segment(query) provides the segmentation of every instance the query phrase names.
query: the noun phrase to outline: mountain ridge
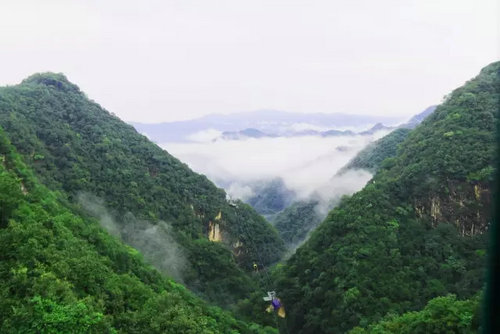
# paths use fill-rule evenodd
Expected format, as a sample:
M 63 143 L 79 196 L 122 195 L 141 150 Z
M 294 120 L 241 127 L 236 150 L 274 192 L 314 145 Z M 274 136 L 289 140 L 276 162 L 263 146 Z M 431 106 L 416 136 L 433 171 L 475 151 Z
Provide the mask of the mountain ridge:
M 18 85 L 0 88 L 0 124 L 28 165 L 33 168 L 42 182 L 50 188 L 65 194 L 70 201 L 76 202 L 80 193 L 89 193 L 104 201 L 107 210 L 118 223 L 124 241 L 133 240 L 133 235 L 119 225 L 132 221 L 148 221 L 154 224 L 163 221 L 172 227 L 169 232 L 174 240 L 180 244 L 190 264 L 183 274 L 184 282 L 200 295 L 223 306 L 228 306 L 227 297 L 242 298 L 255 288 L 255 284 L 249 275 L 252 269 L 252 262 L 259 258 L 264 268 L 279 260 L 284 250 L 283 243 L 274 229 L 250 207 L 242 203 L 235 207 L 230 205 L 223 190 L 218 188 L 204 176 L 192 172 L 187 166 L 136 132 L 134 128 L 101 108 L 97 103 L 88 100 L 84 94 L 61 74 L 45 73 L 33 75 Z M 221 235 L 216 242 L 208 239 L 215 226 Z M 210 269 L 214 261 L 224 263 L 223 269 L 216 271 Z M 146 257 L 154 258 L 155 254 L 144 253 Z M 143 229 L 150 225 L 143 223 Z
M 329 129 L 353 127 L 369 127 L 378 122 L 382 122 L 386 124 L 394 124 L 403 120 L 399 117 L 360 115 L 352 115 L 339 113 L 325 114 L 318 113 L 314 114 L 298 113 L 279 111 L 262 110 L 257 111 L 223 115 L 209 115 L 199 118 L 187 121 L 169 122 L 147 124 L 135 122 L 130 123 L 141 133 L 145 134 L 154 141 L 160 143 L 182 141 L 188 140 L 188 137 L 200 132 L 208 130 L 216 130 L 220 132 L 236 132 L 250 128 L 272 135 L 281 135 L 292 130 L 296 132 L 301 131 L 293 128 L 294 125 L 305 126 L 307 130 L 321 128 L 325 131 Z
M 0 127 L 0 205 L 2 209 L 0 216 L 0 239 L 2 246 L 0 257 L 0 331 L 4 333 L 49 333 L 63 332 L 68 333 L 193 333 L 209 332 L 274 333 L 273 329 L 238 321 L 229 313 L 208 305 L 183 287 L 164 276 L 145 262 L 139 253 L 105 232 L 96 220 L 81 214 L 76 206 L 70 203 L 61 193 L 53 192 L 40 183 L 29 167 L 25 164 Z
M 485 67 L 478 75 L 456 90 L 402 142 L 396 156 L 385 160 L 373 179 L 359 192 L 343 200 L 314 231 L 309 239 L 276 274 L 285 305 L 289 305 L 288 328 L 297 333 L 321 333 L 344 332 L 356 326 L 365 327 L 379 320 L 387 314 L 398 314 L 417 309 L 422 309 L 430 299 L 452 293 L 461 299 L 474 297 L 483 286 L 484 260 L 489 220 L 489 189 L 497 158 L 495 154 L 495 125 L 498 119 L 500 61 Z

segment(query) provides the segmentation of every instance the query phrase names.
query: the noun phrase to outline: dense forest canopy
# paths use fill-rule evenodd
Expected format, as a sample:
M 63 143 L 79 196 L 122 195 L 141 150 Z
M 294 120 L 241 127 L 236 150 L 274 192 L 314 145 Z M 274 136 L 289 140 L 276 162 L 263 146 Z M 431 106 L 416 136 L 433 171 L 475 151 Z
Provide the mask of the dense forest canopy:
M 428 301 L 435 297 L 453 294 L 459 299 L 472 298 L 482 289 L 485 263 L 486 236 L 489 222 L 491 180 L 496 163 L 495 148 L 495 127 L 498 120 L 500 63 L 494 63 L 483 69 L 479 75 L 456 90 L 420 125 L 401 143 L 395 157 L 385 159 L 376 175 L 363 190 L 344 200 L 313 233 L 311 237 L 275 275 L 280 282 L 280 292 L 288 309 L 288 328 L 295 333 L 334 333 L 347 331 L 356 326 L 366 327 L 388 315 L 423 309 Z M 411 320 L 411 316 L 403 316 L 398 322 Z M 436 306 L 436 301 L 427 308 Z
M 166 247 L 175 242 L 187 262 L 176 275 L 192 289 L 212 301 L 227 306 L 248 295 L 256 286 L 251 274 L 253 262 L 264 268 L 280 259 L 285 247 L 275 229 L 250 207 L 242 203 L 229 203 L 223 190 L 216 187 L 204 176 L 194 173 L 185 165 L 138 133 L 134 129 L 87 98 L 84 93 L 61 74 L 44 73 L 31 76 L 18 85 L 0 88 L 0 124 L 16 149 L 44 185 L 58 191 L 72 203 L 80 202 L 86 214 L 93 214 L 84 198 L 96 198 L 115 223 L 113 229 L 122 240 L 138 248 L 151 263 L 155 264 L 156 250 L 144 243 L 133 242 L 138 232 L 143 233 L 146 228 L 164 222 L 163 234 L 168 230 L 168 238 L 158 241 Z M 169 266 L 162 266 L 170 276 L 175 274 L 167 270 Z
M 341 174 L 350 169 L 364 169 L 374 173 L 378 170 L 382 162 L 386 159 L 396 155 L 399 144 L 403 142 L 409 134 L 410 130 L 405 128 L 401 128 L 393 131 L 375 142 L 370 144 L 360 152 L 344 167 L 337 173 Z
M 270 327 L 266 329 L 239 321 L 220 309 L 208 305 L 180 285 L 168 279 L 142 260 L 142 256 L 134 249 L 125 245 L 102 229 L 96 220 L 78 214 L 78 209 L 59 193 L 51 191 L 39 183 L 36 177 L 0 129 L 0 205 L 2 209 L 0 224 L 0 241 L 2 248 L 0 255 L 0 332 L 5 333 L 233 333 L 274 333 Z

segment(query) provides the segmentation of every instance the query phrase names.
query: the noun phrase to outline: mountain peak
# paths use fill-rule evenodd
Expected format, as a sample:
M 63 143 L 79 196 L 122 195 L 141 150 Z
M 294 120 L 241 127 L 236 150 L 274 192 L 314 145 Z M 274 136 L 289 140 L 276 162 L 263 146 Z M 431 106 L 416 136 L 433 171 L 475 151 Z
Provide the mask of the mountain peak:
M 21 84 L 32 84 L 43 85 L 54 88 L 58 90 L 67 92 L 70 91 L 76 92 L 80 92 L 79 87 L 69 81 L 66 76 L 62 73 L 45 72 L 43 73 L 37 73 L 30 76 L 22 81 Z

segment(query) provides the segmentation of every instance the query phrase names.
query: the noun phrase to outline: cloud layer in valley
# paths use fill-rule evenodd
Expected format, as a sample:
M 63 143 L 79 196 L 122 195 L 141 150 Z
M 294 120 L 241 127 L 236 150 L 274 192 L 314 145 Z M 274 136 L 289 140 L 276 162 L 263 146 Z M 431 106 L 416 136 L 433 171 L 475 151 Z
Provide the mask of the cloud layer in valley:
M 372 135 L 366 135 L 326 137 L 313 136 L 266 138 L 248 138 L 240 140 L 211 140 L 186 143 L 166 143 L 161 146 L 182 161 L 187 163 L 193 170 L 206 175 L 217 184 L 225 188 L 231 196 L 243 199 L 250 197 L 253 193 L 251 185 L 256 182 L 281 178 L 288 189 L 294 191 L 299 199 L 306 199 L 314 194 L 322 194 L 326 197 L 331 197 L 327 190 L 332 188 L 339 189 L 346 193 L 351 193 L 361 188 L 371 177 L 370 173 L 361 172 L 356 175 L 347 175 L 340 178 L 333 178 L 337 171 L 342 167 L 369 143 L 385 135 L 388 131 L 382 131 Z M 203 139 L 202 135 L 196 139 Z

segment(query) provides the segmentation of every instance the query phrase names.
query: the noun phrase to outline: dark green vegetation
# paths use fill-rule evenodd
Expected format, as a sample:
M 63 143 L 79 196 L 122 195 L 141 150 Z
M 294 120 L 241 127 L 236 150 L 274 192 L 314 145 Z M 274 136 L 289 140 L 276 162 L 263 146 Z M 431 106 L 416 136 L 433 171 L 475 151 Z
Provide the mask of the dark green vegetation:
M 76 203 L 82 193 L 93 195 L 102 200 L 116 224 L 113 232 L 126 242 L 131 242 L 137 231 L 128 227 L 129 222 L 146 222 L 137 226 L 148 226 L 155 225 L 162 221 L 166 223 L 169 237 L 159 244 L 168 248 L 172 242 L 176 243 L 188 262 L 181 273 L 182 281 L 199 294 L 224 306 L 229 306 L 255 289 L 256 285 L 248 273 L 252 267 L 253 261 L 258 261 L 260 266 L 267 266 L 279 260 L 284 250 L 283 243 L 274 229 L 248 205 L 242 203 L 232 206 L 226 200 L 224 191 L 215 187 L 206 177 L 194 173 L 185 165 L 136 132 L 133 128 L 101 108 L 98 104 L 88 100 L 78 87 L 68 81 L 62 74 L 35 74 L 16 86 L 0 88 L 0 125 L 26 164 L 33 169 L 40 182 L 52 190 L 56 191 L 70 203 Z M 154 264 L 157 255 L 151 247 L 143 249 L 137 246 L 144 253 L 145 259 Z M 209 236 L 219 242 L 208 241 Z
M 278 213 L 290 205 L 296 194 L 292 191 L 288 189 L 281 178 L 277 178 L 267 182 L 263 182 L 259 185 L 252 187 L 256 195 L 248 199 L 246 202 L 252 206 L 256 211 L 265 216 L 272 218 L 274 214 Z
M 489 224 L 490 196 L 493 168 L 496 164 L 495 149 L 495 133 L 499 107 L 499 77 L 500 63 L 494 63 L 482 70 L 479 76 L 459 88 L 401 143 L 396 156 L 385 160 L 375 176 L 364 189 L 341 203 L 312 234 L 310 238 L 275 276 L 280 282 L 279 292 L 287 307 L 289 331 L 295 333 L 336 333 L 345 332 L 357 326 L 366 327 L 389 314 L 399 314 L 424 308 L 428 301 L 435 297 L 453 294 L 459 299 L 469 299 L 476 295 L 483 286 L 487 229 Z M 422 319 L 438 307 L 442 300 L 436 299 L 422 312 Z M 395 322 L 419 322 L 410 316 L 403 316 Z M 407 324 L 420 329 L 425 324 Z
M 351 334 L 366 334 L 370 333 L 387 334 L 416 334 L 439 333 L 476 333 L 479 326 L 479 298 L 475 297 L 469 300 L 462 301 L 456 300 L 456 296 L 450 295 L 443 297 L 438 297 L 431 300 L 422 311 L 416 312 L 409 312 L 399 316 L 389 316 L 378 323 L 369 326 L 366 330 L 358 327 L 348 332 Z
M 281 237 L 285 242 L 287 248 L 292 249 L 303 241 L 311 230 L 315 228 L 321 221 L 322 217 L 317 208 L 319 202 L 314 200 L 302 201 L 295 202 L 278 214 L 275 218 L 273 223 Z
M 414 116 L 406 123 L 399 126 L 399 128 L 380 139 L 370 144 L 360 152 L 345 166 L 337 174 L 341 174 L 350 169 L 364 169 L 374 173 L 378 170 L 383 161 L 383 160 L 396 156 L 399 145 L 404 141 L 412 129 L 425 120 L 428 116 L 432 114 L 436 108 L 436 106 L 430 106 L 420 113 Z
M 271 220 L 273 223 L 288 249 L 292 250 L 299 245 L 306 239 L 309 232 L 316 228 L 326 215 L 325 210 L 318 207 L 320 201 L 312 199 L 308 201 L 298 201 L 293 203 L 281 211 L 273 215 Z M 384 160 L 396 156 L 397 150 L 400 144 L 406 139 L 412 128 L 419 124 L 435 110 L 435 106 L 431 106 L 421 113 L 415 116 L 407 123 L 380 139 L 370 144 L 356 155 L 352 160 L 337 173 L 337 176 L 342 176 L 345 172 L 355 169 L 363 169 L 373 173 L 377 171 Z M 328 207 L 331 208 L 334 206 L 335 200 Z
M 0 205 L 1 209 L 0 232 L 0 243 L 2 247 L 0 254 L 0 333 L 237 333 L 273 333 L 271 328 L 266 329 L 238 321 L 221 309 L 209 306 L 180 285 L 166 278 L 153 268 L 145 263 L 137 251 L 125 245 L 104 231 L 96 220 L 79 215 L 78 209 L 59 193 L 51 191 L 39 183 L 0 128 Z
M 410 132 L 410 129 L 401 128 L 395 130 L 382 138 L 370 144 L 360 152 L 344 167 L 339 171 L 339 175 L 350 169 L 364 169 L 369 171 L 372 173 L 376 172 L 384 159 L 396 156 L 398 145 L 404 141 Z

